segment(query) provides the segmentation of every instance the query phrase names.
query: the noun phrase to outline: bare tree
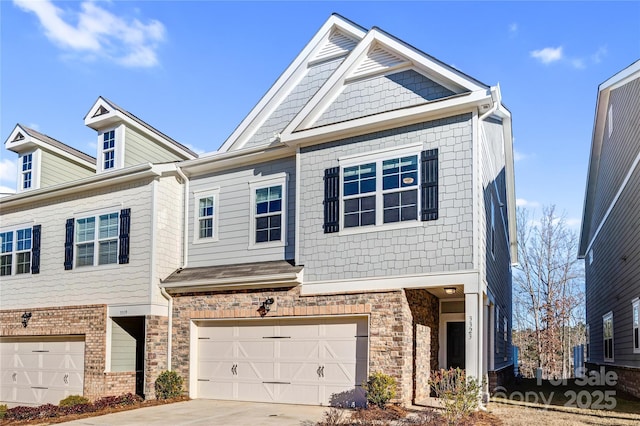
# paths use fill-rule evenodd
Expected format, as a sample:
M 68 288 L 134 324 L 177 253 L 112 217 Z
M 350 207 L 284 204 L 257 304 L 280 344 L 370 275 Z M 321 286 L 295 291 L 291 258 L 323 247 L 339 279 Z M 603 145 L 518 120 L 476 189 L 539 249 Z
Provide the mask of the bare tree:
M 555 206 L 543 207 L 542 214 L 538 220 L 534 220 L 533 214 L 525 209 L 519 209 L 517 213 L 519 265 L 514 272 L 514 324 L 517 331 L 514 335 L 514 343 L 521 347 L 521 359 L 530 365 L 529 371 L 541 367 L 544 378 L 559 377 L 566 378 L 571 375 L 571 345 L 579 344 L 582 338 L 577 330 L 584 315 L 584 270 L 582 264 L 577 258 L 578 239 L 576 233 L 568 228 L 564 215 L 556 215 Z

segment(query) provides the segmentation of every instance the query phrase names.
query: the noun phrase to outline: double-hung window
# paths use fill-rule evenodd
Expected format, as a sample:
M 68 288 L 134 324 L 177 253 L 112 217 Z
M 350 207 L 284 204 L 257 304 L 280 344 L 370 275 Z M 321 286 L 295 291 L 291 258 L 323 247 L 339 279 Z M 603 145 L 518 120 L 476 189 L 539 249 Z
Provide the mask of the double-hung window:
M 632 303 L 632 331 L 633 353 L 640 353 L 640 299 L 636 298 Z
M 35 227 L 20 228 L 8 231 L 0 232 L 0 276 L 6 276 L 33 273 L 39 273 L 40 233 L 40 225 Z M 34 234 L 37 234 L 37 240 L 34 245 Z
M 32 187 L 33 173 L 33 154 L 29 153 L 22 156 L 22 168 L 21 172 L 22 180 L 22 189 L 28 189 Z
M 344 228 L 371 225 L 375 225 L 376 221 L 376 163 L 368 163 L 362 165 L 354 166 L 345 168 L 343 173 L 344 179 Z
M 111 130 L 103 133 L 102 136 L 102 147 L 103 165 L 103 169 L 106 170 L 111 169 L 115 167 L 115 130 Z
M 603 316 L 603 337 L 604 361 L 614 362 L 614 340 L 613 317 L 613 312 L 609 312 Z
M 285 244 L 286 226 L 286 174 L 280 174 L 276 177 L 270 178 L 250 183 L 251 199 L 252 210 L 250 243 L 248 247 L 263 247 L 273 245 L 279 246 Z
M 217 212 L 219 208 L 218 204 L 219 194 L 219 189 L 204 191 L 194 193 L 195 211 L 194 236 L 194 242 L 214 241 L 218 239 L 217 221 L 218 221 Z
M 66 223 L 65 255 L 64 270 L 70 270 L 76 267 L 103 265 L 120 263 L 125 264 L 129 262 L 130 209 L 124 209 L 119 211 L 100 213 L 88 216 L 68 219 Z

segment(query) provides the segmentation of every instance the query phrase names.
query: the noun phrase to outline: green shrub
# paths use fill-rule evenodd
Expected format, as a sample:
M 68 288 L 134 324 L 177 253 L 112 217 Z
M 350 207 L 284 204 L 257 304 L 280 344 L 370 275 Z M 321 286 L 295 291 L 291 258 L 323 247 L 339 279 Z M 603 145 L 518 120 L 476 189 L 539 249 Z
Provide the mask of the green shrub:
M 370 405 L 374 405 L 382 409 L 384 409 L 390 400 L 396 396 L 396 392 L 397 384 L 395 379 L 388 375 L 378 372 L 374 372 L 363 385 L 367 401 Z
M 449 425 L 454 425 L 460 423 L 471 415 L 478 407 L 480 397 L 481 387 L 477 380 L 467 377 L 465 371 L 459 368 L 453 369 L 442 370 L 432 372 L 432 376 L 429 381 L 430 385 L 434 392 L 437 398 L 441 399 L 444 405 L 444 409 L 443 416 Z
M 165 399 L 174 398 L 182 395 L 183 389 L 183 379 L 175 371 L 163 371 L 155 381 L 155 391 L 157 399 Z
M 87 404 L 90 402 L 89 399 L 79 395 L 69 395 L 69 396 L 61 400 L 58 405 L 61 407 L 68 407 L 83 404 Z
M 6 414 L 8 408 L 6 404 L 0 404 L 0 420 L 4 418 Z

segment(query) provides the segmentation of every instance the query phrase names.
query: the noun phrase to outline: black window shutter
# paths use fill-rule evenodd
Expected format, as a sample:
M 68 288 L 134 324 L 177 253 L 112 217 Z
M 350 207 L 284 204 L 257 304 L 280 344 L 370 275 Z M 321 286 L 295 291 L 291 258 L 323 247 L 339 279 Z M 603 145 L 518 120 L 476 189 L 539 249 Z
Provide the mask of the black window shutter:
M 74 237 L 74 227 L 75 219 L 71 218 L 66 220 L 65 254 L 64 269 L 67 270 L 71 270 L 73 267 L 73 253 L 74 249 L 73 245 Z
M 438 220 L 438 148 L 429 150 L 422 151 L 421 156 L 421 221 Z
M 340 215 L 340 198 L 339 194 L 340 182 L 340 167 L 332 167 L 324 171 L 324 233 L 333 233 L 339 231 Z
M 120 223 L 119 246 L 119 264 L 129 264 L 129 247 L 130 219 L 130 209 L 122 209 L 120 213 Z
M 41 225 L 34 225 L 32 231 L 32 239 L 31 262 L 31 274 L 38 274 L 40 270 L 40 257 L 41 235 Z

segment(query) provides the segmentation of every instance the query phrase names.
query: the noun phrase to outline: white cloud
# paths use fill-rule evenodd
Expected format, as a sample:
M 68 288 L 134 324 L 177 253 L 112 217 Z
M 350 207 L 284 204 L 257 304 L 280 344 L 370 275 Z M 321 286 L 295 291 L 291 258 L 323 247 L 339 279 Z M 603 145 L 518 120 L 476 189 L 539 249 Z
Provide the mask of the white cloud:
M 85 1 L 80 4 L 80 11 L 62 9 L 53 4 L 51 0 L 36 1 L 24 0 L 14 0 L 14 4 L 25 11 L 35 13 L 44 29 L 45 35 L 53 42 L 61 48 L 80 54 L 82 58 L 92 60 L 98 57 L 104 57 L 127 67 L 152 67 L 159 64 L 156 52 L 158 45 L 165 37 L 165 28 L 162 23 L 156 20 L 151 20 L 145 24 L 136 19 L 120 17 L 90 1 Z M 73 5 L 76 3 L 65 3 L 65 5 Z
M 571 62 L 572 66 L 577 69 L 582 69 L 586 68 L 586 66 L 584 60 L 580 58 L 574 58 L 576 59 L 572 59 Z
M 16 192 L 14 188 L 10 188 L 6 186 L 0 186 L 0 198 L 3 197 L 14 194 Z
M 3 183 L 7 183 L 16 182 L 17 174 L 17 169 L 16 162 L 12 160 L 8 159 L 2 159 L 0 162 L 0 179 Z
M 513 34 L 517 33 L 518 29 L 518 24 L 516 23 L 511 23 L 509 26 L 509 31 L 512 35 Z
M 185 146 L 200 156 L 201 155 L 206 152 L 206 151 L 198 147 L 194 147 L 193 145 L 189 144 L 185 144 Z
M 530 52 L 530 56 L 541 61 L 543 64 L 547 64 L 561 60 L 563 57 L 563 50 L 562 46 L 560 46 L 555 48 L 547 47 L 539 50 L 535 50 Z
M 603 57 L 607 55 L 608 52 L 606 46 L 602 46 L 593 54 L 591 56 L 592 61 L 596 64 L 600 63 L 602 61 Z
M 523 160 L 528 157 L 526 155 L 515 149 L 514 150 L 514 160 L 515 162 Z
M 568 227 L 573 228 L 580 228 L 582 223 L 582 220 L 578 218 L 567 218 L 565 221 L 565 223 Z
M 519 207 L 524 207 L 535 208 L 540 206 L 540 202 L 526 200 L 526 199 L 525 199 L 520 198 L 516 199 L 516 206 Z

